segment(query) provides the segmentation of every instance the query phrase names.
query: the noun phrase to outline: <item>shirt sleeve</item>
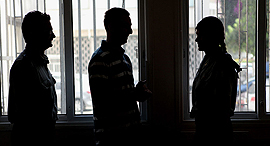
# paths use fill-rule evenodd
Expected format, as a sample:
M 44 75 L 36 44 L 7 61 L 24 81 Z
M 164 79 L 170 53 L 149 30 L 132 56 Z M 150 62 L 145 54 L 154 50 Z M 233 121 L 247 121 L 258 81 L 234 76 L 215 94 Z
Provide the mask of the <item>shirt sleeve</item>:
M 38 112 L 38 107 L 42 104 L 39 102 L 39 98 L 35 98 L 40 96 L 41 95 L 37 77 L 35 73 L 35 70 L 29 64 L 24 61 L 19 61 L 14 63 L 10 71 L 10 80 L 9 93 L 8 114 L 8 118 L 11 123 L 12 123 L 19 120 L 28 119 L 30 118 L 30 115 L 34 114 L 35 111 Z
M 93 59 L 92 59 L 89 64 L 88 69 L 89 77 L 89 81 L 92 98 L 93 104 L 97 106 L 98 103 L 104 99 L 103 104 L 104 102 L 108 102 L 108 100 L 104 100 L 105 97 L 108 97 L 110 93 L 111 88 L 110 90 L 109 79 L 109 73 L 108 75 L 109 70 L 107 65 L 105 62 L 101 61 L 96 61 Z

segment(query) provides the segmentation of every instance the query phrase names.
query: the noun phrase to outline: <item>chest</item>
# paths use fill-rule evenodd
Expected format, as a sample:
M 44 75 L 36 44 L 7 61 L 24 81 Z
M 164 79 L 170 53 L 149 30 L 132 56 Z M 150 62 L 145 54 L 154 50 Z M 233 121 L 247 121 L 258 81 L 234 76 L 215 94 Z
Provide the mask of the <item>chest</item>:
M 48 69 L 46 65 L 34 64 L 33 67 L 34 67 L 36 71 L 37 77 L 43 89 L 50 89 L 56 82 L 56 81 L 53 77 L 49 70 Z

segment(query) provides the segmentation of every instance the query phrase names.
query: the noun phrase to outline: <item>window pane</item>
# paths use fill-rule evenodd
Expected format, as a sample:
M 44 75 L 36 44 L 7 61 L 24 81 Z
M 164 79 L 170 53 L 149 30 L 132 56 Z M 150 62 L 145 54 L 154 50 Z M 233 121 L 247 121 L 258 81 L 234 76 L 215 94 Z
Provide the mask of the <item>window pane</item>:
M 75 88 L 75 113 L 78 114 L 92 114 L 92 104 L 88 78 L 88 71 L 87 69 L 89 60 L 90 60 L 91 55 L 94 51 L 93 34 L 93 1 L 91 0 L 82 0 L 78 1 L 73 1 L 73 25 L 74 53 L 74 72 L 75 78 L 74 76 Z
M 15 4 L 11 1 L 0 0 L 0 41 L 0 53 L 1 59 L 0 63 L 1 87 L 1 111 L 2 115 L 7 115 L 8 102 L 9 82 L 9 72 L 12 65 L 14 61 L 21 51 L 22 51 L 24 47 L 24 43 L 22 38 L 21 27 L 22 16 L 21 13 L 21 6 L 19 2 L 19 0 L 15 0 Z M 16 8 L 15 11 L 15 15 L 14 12 L 14 7 Z
M 270 54 L 269 56 L 270 50 L 270 36 L 269 38 L 270 32 L 269 30 L 270 26 L 269 28 L 270 23 L 269 20 L 270 16 L 269 9 L 269 4 L 270 6 L 269 0 L 265 1 L 267 2 L 267 10 L 265 11 L 269 12 L 267 14 L 267 25 L 266 40 L 267 38 L 266 43 L 266 49 L 267 47 L 266 52 L 266 112 L 270 112 L 270 103 L 269 96 L 270 90 L 269 91 L 270 86 L 269 73 Z
M 110 4 L 111 8 L 114 7 L 122 7 L 122 1 L 124 0 L 110 0 Z M 128 1 L 130 0 L 126 0 Z
M 88 64 L 93 53 L 101 44 L 101 40 L 106 40 L 106 33 L 103 22 L 104 15 L 108 8 L 108 0 L 95 0 L 95 2 L 92 0 L 81 0 L 79 6 L 78 1 L 73 1 L 73 17 L 74 49 L 75 65 L 74 63 L 75 83 L 75 114 L 93 114 L 91 96 L 88 77 Z M 128 42 L 123 47 L 131 59 L 133 66 L 133 71 L 135 82 L 139 81 L 138 80 L 138 29 L 137 8 L 137 0 L 129 0 L 125 2 L 125 8 L 130 12 L 130 16 L 132 21 L 133 34 L 129 36 Z M 120 1 L 110 0 L 110 7 L 116 7 L 114 6 L 122 7 L 122 0 Z
M 50 15 L 51 17 L 51 23 L 53 28 L 53 32 L 54 32 L 56 37 L 54 38 L 53 42 L 53 46 L 46 51 L 46 53 L 49 59 L 50 63 L 48 67 L 56 81 L 55 87 L 57 95 L 58 113 L 59 114 L 66 114 L 66 97 L 64 72 L 64 56 L 63 37 L 63 33 L 61 29 L 63 29 L 62 24 L 59 13 L 59 1 L 57 0 L 46 0 L 46 13 Z
M 236 112 L 244 112 L 242 111 L 255 112 L 255 103 L 256 99 L 255 92 L 255 72 L 256 68 L 255 64 L 255 36 L 256 30 L 255 26 L 256 22 L 256 1 L 242 0 L 194 0 L 190 0 L 189 7 L 189 74 L 190 95 L 189 98 L 190 103 L 189 105 L 191 110 L 192 105 L 191 101 L 192 87 L 192 83 L 195 77 L 199 65 L 203 58 L 204 54 L 198 51 L 196 42 L 195 41 L 196 36 L 195 31 L 196 24 L 205 16 L 215 16 L 221 19 L 225 27 L 225 39 L 227 50 L 232 56 L 235 61 L 239 63 L 243 71 L 239 73 L 239 79 L 237 91 Z
M 122 47 L 125 49 L 125 53 L 130 57 L 132 64 L 133 69 L 134 83 L 136 84 L 139 80 L 139 72 L 138 47 L 138 11 L 137 2 L 139 0 L 126 0 L 125 3 L 125 10 L 126 8 L 128 12 L 129 11 L 132 24 L 132 28 L 133 32 L 129 37 L 127 43 Z

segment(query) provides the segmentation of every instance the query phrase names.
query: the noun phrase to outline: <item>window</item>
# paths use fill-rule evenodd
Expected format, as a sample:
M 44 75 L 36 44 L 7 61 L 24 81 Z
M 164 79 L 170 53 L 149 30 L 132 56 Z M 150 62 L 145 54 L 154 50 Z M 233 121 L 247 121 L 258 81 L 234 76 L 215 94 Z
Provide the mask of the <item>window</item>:
M 1 92 L 1 107 L 0 118 L 6 118 L 7 113 L 9 78 L 9 71 L 13 63 L 16 58 L 24 48 L 25 46 L 21 31 L 21 22 L 26 13 L 33 10 L 38 10 L 42 12 L 45 12 L 51 16 L 51 23 L 56 37 L 53 42 L 53 47 L 49 48 L 46 53 L 50 61 L 48 67 L 56 80 L 55 86 L 58 99 L 58 112 L 60 120 L 78 120 L 90 117 L 93 112 L 92 106 L 91 95 L 88 79 L 88 64 L 93 53 L 100 45 L 101 41 L 107 38 L 103 23 L 104 15 L 105 11 L 112 7 L 124 7 L 129 11 L 132 23 L 133 34 L 129 36 L 128 42 L 123 47 L 131 59 L 133 66 L 134 81 L 138 83 L 139 77 L 139 70 L 138 37 L 138 0 L 132 0 L 73 0 L 72 3 L 69 1 L 57 0 L 28 0 L 27 2 L 23 0 L 14 0 L 12 1 L 0 0 L 0 50 L 1 62 L 0 66 Z M 69 20 L 64 20 L 64 17 L 71 15 L 73 19 L 73 24 L 69 23 Z M 66 41 L 70 36 L 74 39 L 72 46 L 66 45 L 72 41 Z M 67 30 L 65 28 L 71 27 L 71 29 Z M 63 8 L 69 9 L 66 12 Z M 68 14 L 70 13 L 72 7 L 72 14 Z
M 269 89 L 269 49 L 265 49 L 269 46 L 269 23 L 268 21 L 269 13 L 267 13 L 267 31 L 263 26 L 264 22 L 263 15 L 259 15 L 256 13 L 266 13 L 264 8 L 265 4 L 264 1 L 234 0 L 206 0 L 208 1 L 200 0 L 189 0 L 189 21 L 188 25 L 189 31 L 189 46 L 187 50 L 184 50 L 189 54 L 185 61 L 188 68 L 187 77 L 188 75 L 188 80 L 184 81 L 188 88 L 189 94 L 186 94 L 185 105 L 185 119 L 188 119 L 190 110 L 192 106 L 191 98 L 193 81 L 200 63 L 204 57 L 204 53 L 197 50 L 197 45 L 195 41 L 196 36 L 195 29 L 197 23 L 203 18 L 207 16 L 215 16 L 221 19 L 225 27 L 225 39 L 227 50 L 232 56 L 235 61 L 240 65 L 243 71 L 239 73 L 239 77 L 237 91 L 237 96 L 235 114 L 234 118 L 259 118 L 262 114 L 265 118 L 266 112 L 270 112 Z M 269 1 L 267 0 L 267 11 L 269 10 Z M 263 43 L 262 39 L 267 39 Z M 218 110 L 217 108 L 212 110 Z M 265 33 L 260 33 L 268 31 Z

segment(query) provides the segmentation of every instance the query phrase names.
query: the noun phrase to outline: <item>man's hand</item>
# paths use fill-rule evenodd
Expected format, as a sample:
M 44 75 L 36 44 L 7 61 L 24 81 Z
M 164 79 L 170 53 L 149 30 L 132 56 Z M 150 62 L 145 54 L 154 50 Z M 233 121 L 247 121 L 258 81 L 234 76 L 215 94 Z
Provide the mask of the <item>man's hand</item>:
M 136 86 L 136 89 L 138 93 L 137 101 L 142 102 L 146 100 L 151 97 L 152 93 L 147 87 L 145 84 L 146 84 L 146 80 L 142 81 L 139 81 Z

